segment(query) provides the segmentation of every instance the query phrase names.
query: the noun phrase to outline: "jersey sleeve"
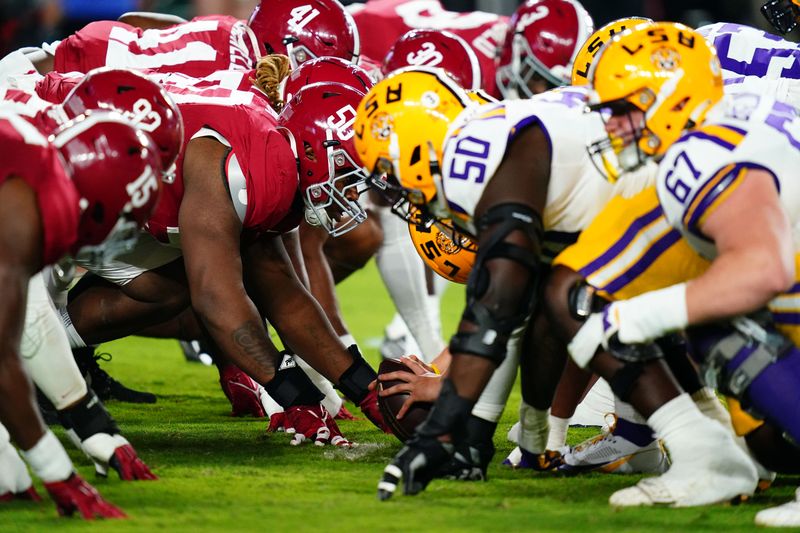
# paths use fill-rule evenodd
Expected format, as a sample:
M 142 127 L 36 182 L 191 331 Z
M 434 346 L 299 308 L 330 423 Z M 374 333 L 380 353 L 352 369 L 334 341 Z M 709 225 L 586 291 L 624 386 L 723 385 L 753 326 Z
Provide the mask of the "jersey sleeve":
M 457 217 L 471 219 L 485 187 L 498 168 L 504 156 L 510 135 L 505 105 L 499 103 L 481 106 L 467 116 L 463 116 L 448 133 L 445 142 L 442 165 L 443 185 L 449 208 Z
M 743 159 L 732 154 L 743 141 L 748 132 L 733 125 L 713 124 L 699 128 L 685 135 L 670 148 L 660 166 L 657 182 L 659 197 L 666 215 L 672 226 L 693 237 L 710 243 L 701 228 L 709 216 L 741 185 L 748 170 L 753 169 L 765 170 L 774 176 L 773 172 L 760 163 Z

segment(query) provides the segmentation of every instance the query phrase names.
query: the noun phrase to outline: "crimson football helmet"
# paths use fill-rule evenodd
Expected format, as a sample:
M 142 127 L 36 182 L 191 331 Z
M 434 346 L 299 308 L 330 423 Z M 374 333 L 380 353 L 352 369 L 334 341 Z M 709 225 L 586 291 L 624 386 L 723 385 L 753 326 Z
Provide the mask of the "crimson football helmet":
M 381 70 L 384 76 L 400 68 L 408 66 L 424 66 L 441 68 L 457 82 L 461 87 L 467 90 L 476 90 L 480 88 L 482 83 L 480 65 L 477 57 L 471 46 L 460 37 L 448 31 L 428 29 L 414 29 L 405 33 L 394 43 L 385 57 Z
M 294 70 L 302 63 L 315 57 L 330 56 L 339 57 L 356 64 L 360 51 L 359 35 L 354 19 L 338 0 L 262 0 L 252 13 L 248 22 L 262 48 L 262 54 L 280 53 L 289 56 L 291 66 Z
M 73 119 L 91 109 L 114 110 L 119 112 L 143 131 L 147 132 L 157 147 L 162 160 L 163 180 L 170 184 L 174 178 L 175 164 L 184 140 L 183 121 L 178 107 L 162 87 L 140 73 L 124 69 L 99 68 L 89 72 L 66 96 L 62 105 L 67 118 Z
M 67 122 L 50 137 L 52 143 L 59 152 L 80 197 L 79 205 L 81 210 L 77 241 L 72 251 L 75 257 L 89 264 L 102 264 L 133 248 L 141 226 L 142 227 L 156 206 L 161 189 L 160 171 L 161 161 L 158 149 L 148 135 L 136 127 L 120 113 L 108 111 L 89 111 Z
M 570 81 L 572 64 L 580 47 L 595 29 L 589 14 L 577 0 L 528 0 L 516 10 L 509 22 L 509 30 L 499 54 L 496 77 L 498 87 L 504 98 L 514 98 L 529 97 L 533 95 L 528 83 L 537 75 L 551 86 L 567 85 Z
M 356 163 L 358 159 L 353 144 L 356 110 L 364 94 L 349 86 L 339 83 L 315 83 L 300 90 L 284 108 L 279 116 L 279 125 L 287 129 L 295 141 L 299 163 L 299 186 L 304 198 L 306 219 L 311 225 L 322 226 L 334 237 L 348 232 L 366 219 L 366 212 L 356 199 L 366 188 L 366 172 Z
M 375 84 L 363 68 L 338 57 L 320 57 L 304 62 L 285 79 L 283 90 L 283 97 L 285 102 L 289 102 L 294 94 L 298 93 L 303 87 L 320 82 L 328 82 L 341 83 L 349 86 L 364 94 Z

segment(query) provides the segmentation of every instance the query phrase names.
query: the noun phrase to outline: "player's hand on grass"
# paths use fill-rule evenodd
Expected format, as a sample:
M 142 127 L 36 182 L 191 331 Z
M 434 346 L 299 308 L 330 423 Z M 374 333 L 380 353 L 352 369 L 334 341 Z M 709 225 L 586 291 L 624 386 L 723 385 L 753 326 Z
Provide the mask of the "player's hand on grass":
M 55 503 L 60 516 L 72 516 L 77 510 L 85 520 L 91 520 L 97 517 L 102 518 L 126 518 L 125 512 L 103 499 L 97 491 L 77 474 L 73 472 L 71 476 L 63 481 L 44 483 L 45 488 Z
M 421 437 L 417 435 L 409 441 L 398 453 L 390 464 L 385 467 L 382 477 L 378 484 L 378 499 L 385 500 L 391 498 L 402 481 L 403 493 L 407 495 L 414 495 L 424 490 L 430 482 L 452 458 L 453 448 L 452 444 L 442 442 L 435 437 Z
M 109 462 L 110 467 L 116 470 L 122 480 L 157 480 L 158 478 L 142 460 L 137 454 L 134 448 L 129 444 L 124 444 L 116 449 Z
M 111 434 L 99 432 L 79 442 L 80 447 L 93 461 L 98 475 L 107 477 L 109 468 L 114 469 L 119 475 L 121 480 L 155 480 L 159 478 L 150 471 L 148 466 L 144 463 L 130 443 L 120 434 Z M 77 435 L 73 435 L 72 439 L 78 439 Z
M 286 419 L 285 424 L 286 432 L 294 435 L 290 443 L 292 445 L 298 445 L 308 440 L 319 446 L 323 446 L 328 443 L 337 446 L 348 447 L 352 444 L 343 436 L 334 418 L 322 405 L 318 404 L 314 406 L 292 406 L 286 410 Z

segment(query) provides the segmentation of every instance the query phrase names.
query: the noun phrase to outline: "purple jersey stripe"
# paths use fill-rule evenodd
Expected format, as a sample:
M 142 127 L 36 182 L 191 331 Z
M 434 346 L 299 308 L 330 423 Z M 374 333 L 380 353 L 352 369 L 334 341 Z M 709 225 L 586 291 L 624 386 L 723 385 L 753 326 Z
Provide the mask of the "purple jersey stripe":
M 800 313 L 790 312 L 773 312 L 772 315 L 773 319 L 776 324 L 800 325 Z
M 633 281 L 643 272 L 653 264 L 667 249 L 680 240 L 681 236 L 678 231 L 672 229 L 665 235 L 656 241 L 639 260 L 622 274 L 610 282 L 602 289 L 612 295 Z
M 591 262 L 585 267 L 579 270 L 584 277 L 587 277 L 607 264 L 623 251 L 634 239 L 640 232 L 644 228 L 659 218 L 662 214 L 661 206 L 657 207 L 634 220 L 627 229 L 621 238 L 615 242 L 612 246 L 596 259 Z

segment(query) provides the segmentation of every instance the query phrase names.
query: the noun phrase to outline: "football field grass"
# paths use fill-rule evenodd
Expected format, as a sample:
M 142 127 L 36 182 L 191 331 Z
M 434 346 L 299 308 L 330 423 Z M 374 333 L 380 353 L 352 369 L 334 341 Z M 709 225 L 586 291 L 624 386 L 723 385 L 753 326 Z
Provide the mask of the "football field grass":
M 120 482 L 115 473 L 108 479 L 95 478 L 91 465 L 70 445 L 66 446 L 81 473 L 109 499 L 127 511 L 128 520 L 88 524 L 77 519 L 57 519 L 52 502 L 0 504 L 0 532 L 100 529 L 104 531 L 309 531 L 320 532 L 405 531 L 734 531 L 754 529 L 753 518 L 757 510 L 790 499 L 799 478 L 779 479 L 773 488 L 744 505 L 686 509 L 611 509 L 606 502 L 610 493 L 636 482 L 638 477 L 595 474 L 572 478 L 510 470 L 499 464 L 512 447 L 504 436 L 515 419 L 519 396 L 515 390 L 496 435 L 497 454 L 486 483 L 435 481 L 418 497 L 396 496 L 386 503 L 376 500 L 376 485 L 383 467 L 401 446 L 393 437 L 381 434 L 367 420 L 339 421 L 344 434 L 360 445 L 350 450 L 309 446 L 291 447 L 286 434 L 265 434 L 266 420 L 228 417 L 229 405 L 218 386 L 216 369 L 185 362 L 176 341 L 130 338 L 103 346 L 115 358 L 102 366 L 127 385 L 156 393 L 159 398 L 156 405 L 107 404 L 127 436 L 160 479 L 155 482 Z M 379 280 L 373 263 L 340 286 L 341 308 L 352 331 L 373 364 L 378 360 L 376 344 L 394 310 Z M 450 287 L 442 302 L 445 333 L 453 331 L 463 303 L 462 288 Z M 570 430 L 570 443 L 576 443 L 597 432 L 589 429 Z

